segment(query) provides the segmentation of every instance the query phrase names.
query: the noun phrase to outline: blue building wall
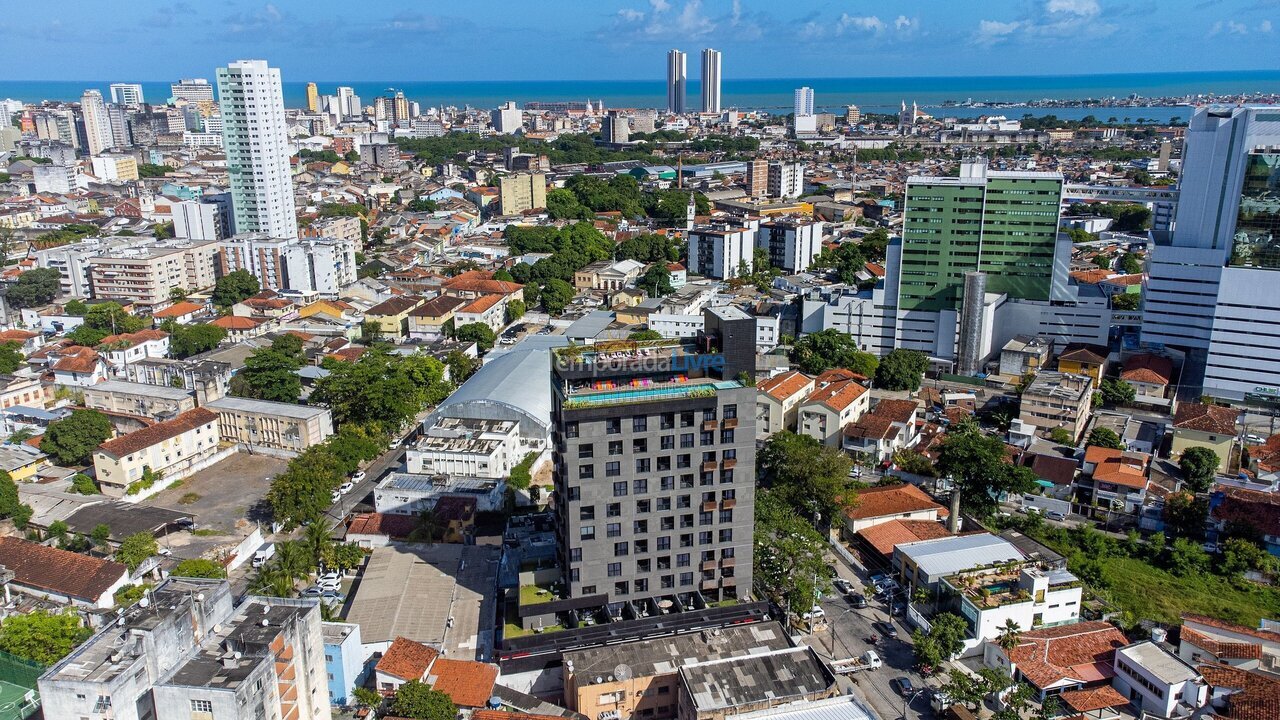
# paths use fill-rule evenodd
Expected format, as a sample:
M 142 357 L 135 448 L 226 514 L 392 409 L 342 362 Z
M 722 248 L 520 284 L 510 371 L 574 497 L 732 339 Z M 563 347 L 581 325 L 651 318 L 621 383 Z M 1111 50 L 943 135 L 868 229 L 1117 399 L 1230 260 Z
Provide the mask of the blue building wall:
M 354 624 L 326 622 L 322 624 L 325 644 L 324 648 L 330 700 L 333 705 L 344 706 L 350 703 L 349 696 L 353 687 L 364 683 L 368 674 L 361 639 L 359 626 Z

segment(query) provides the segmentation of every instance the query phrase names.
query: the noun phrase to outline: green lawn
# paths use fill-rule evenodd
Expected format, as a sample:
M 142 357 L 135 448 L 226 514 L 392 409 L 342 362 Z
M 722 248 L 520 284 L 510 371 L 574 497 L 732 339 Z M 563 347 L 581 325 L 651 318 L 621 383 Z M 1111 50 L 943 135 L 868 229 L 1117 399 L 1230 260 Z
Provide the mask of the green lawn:
M 520 606 L 529 606 L 549 602 L 557 598 L 546 588 L 534 585 L 522 585 L 519 590 Z
M 1101 593 L 1122 609 L 1130 611 L 1138 619 L 1151 619 L 1173 624 L 1177 624 L 1182 613 L 1202 614 L 1255 628 L 1262 617 L 1274 618 L 1280 609 L 1280 590 L 1252 585 L 1241 588 L 1216 574 L 1202 574 L 1180 577 L 1138 559 L 1123 557 L 1111 557 L 1104 562 L 1104 575 L 1110 587 Z

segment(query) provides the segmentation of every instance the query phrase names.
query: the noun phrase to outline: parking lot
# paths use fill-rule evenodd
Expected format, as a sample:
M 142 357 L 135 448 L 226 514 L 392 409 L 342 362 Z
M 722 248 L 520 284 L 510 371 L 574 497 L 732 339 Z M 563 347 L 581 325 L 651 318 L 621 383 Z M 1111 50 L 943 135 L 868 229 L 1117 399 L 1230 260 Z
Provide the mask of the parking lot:
M 269 532 L 270 513 L 265 503 L 265 495 L 274 476 L 285 469 L 286 460 L 262 455 L 238 453 L 191 476 L 145 500 L 140 504 L 189 512 L 195 517 L 196 529 L 190 536 L 184 533 L 170 536 L 170 544 L 175 554 L 182 557 L 197 557 L 210 547 L 223 544 L 231 537 L 240 537 L 256 523 L 263 523 L 264 532 Z

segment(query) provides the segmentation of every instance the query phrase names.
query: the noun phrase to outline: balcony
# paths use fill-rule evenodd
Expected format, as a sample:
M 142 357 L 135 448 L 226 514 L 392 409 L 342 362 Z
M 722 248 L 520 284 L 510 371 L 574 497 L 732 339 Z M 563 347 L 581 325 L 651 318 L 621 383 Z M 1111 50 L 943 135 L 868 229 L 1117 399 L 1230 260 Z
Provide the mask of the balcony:
M 735 567 L 736 561 L 735 557 L 728 557 L 720 559 L 720 568 L 730 568 Z
M 704 571 L 715 570 L 717 566 L 716 560 L 709 560 L 701 563 L 700 570 Z
M 710 432 L 716 430 L 718 426 L 717 422 L 714 420 L 707 420 L 702 423 L 701 429 L 705 432 Z
M 715 579 L 707 579 L 702 581 L 700 585 L 700 589 L 704 591 L 713 590 L 718 589 L 718 581 Z
M 726 509 L 726 510 L 734 508 L 736 505 L 736 498 L 726 498 L 721 501 L 721 509 Z
M 717 468 L 717 463 L 714 461 L 706 461 L 701 464 L 701 472 L 714 472 Z
M 735 418 L 727 418 L 723 420 L 722 427 L 726 429 L 733 429 L 738 427 L 738 420 L 735 416 Z
M 706 501 L 708 502 L 703 502 L 701 507 L 703 512 L 710 512 L 715 510 L 718 504 L 714 501 Z
M 727 470 L 732 469 L 736 467 L 736 458 L 729 458 L 722 461 L 722 467 Z

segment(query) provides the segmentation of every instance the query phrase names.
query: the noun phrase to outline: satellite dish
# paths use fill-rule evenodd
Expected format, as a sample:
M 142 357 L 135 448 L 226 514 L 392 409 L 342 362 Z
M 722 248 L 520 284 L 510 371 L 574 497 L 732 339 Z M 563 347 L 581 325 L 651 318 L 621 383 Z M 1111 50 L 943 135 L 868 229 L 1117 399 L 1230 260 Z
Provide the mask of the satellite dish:
M 614 674 L 618 681 L 626 681 L 632 678 L 632 672 L 630 668 L 627 664 L 623 663 L 615 667 Z

